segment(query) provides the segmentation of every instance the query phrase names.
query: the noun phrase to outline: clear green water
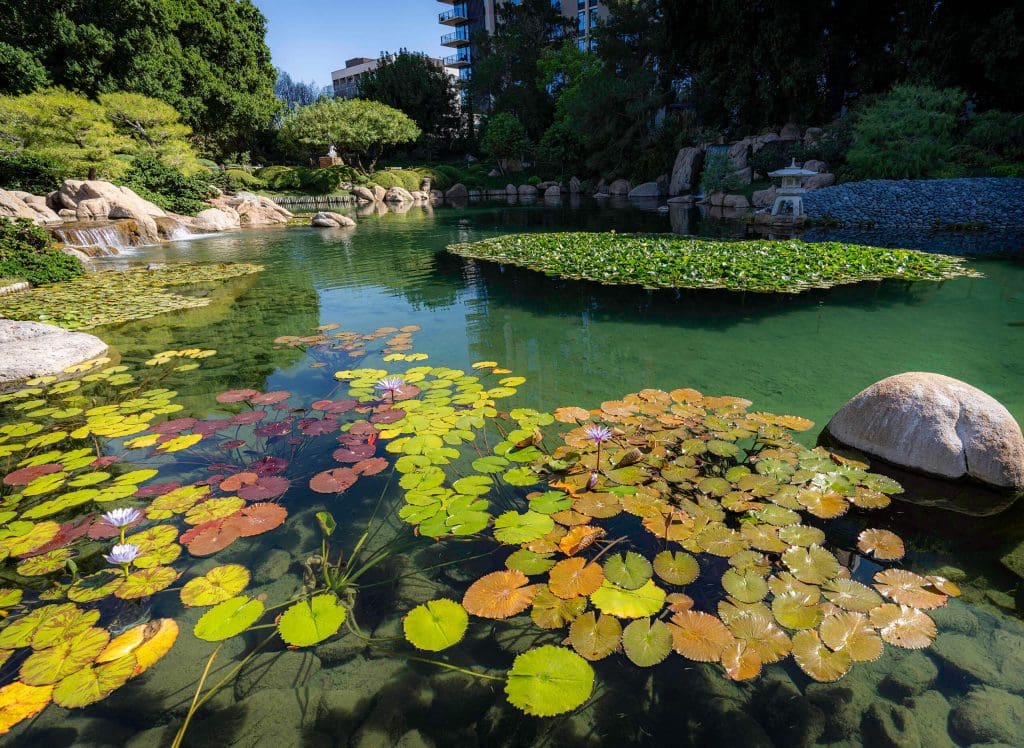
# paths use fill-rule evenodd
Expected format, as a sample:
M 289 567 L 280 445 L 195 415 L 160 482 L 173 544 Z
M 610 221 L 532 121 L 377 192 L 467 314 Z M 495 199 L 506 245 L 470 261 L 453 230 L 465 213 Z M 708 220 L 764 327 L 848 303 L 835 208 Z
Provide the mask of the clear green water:
M 361 217 L 356 230 L 340 232 L 295 228 L 245 232 L 146 249 L 124 261 L 258 261 L 267 272 L 215 289 L 210 307 L 97 331 L 129 360 L 140 360 L 159 350 L 203 345 L 220 351 L 181 391 L 194 416 L 213 408 L 212 394 L 235 386 L 323 394 L 331 387 L 330 371 L 312 368 L 301 352 L 271 345 L 277 335 L 306 334 L 323 322 L 365 332 L 382 325 L 421 325 L 415 344 L 436 364 L 463 367 L 476 360 L 493 359 L 529 379 L 515 402 L 544 410 L 569 403 L 589 407 L 644 387 L 693 387 L 709 393 L 743 395 L 765 410 L 803 415 L 821 423 L 861 388 L 892 373 L 915 370 L 939 372 L 973 383 L 1003 402 L 1020 422 L 1024 415 L 1024 264 L 1003 258 L 973 261 L 985 277 L 934 284 L 872 283 L 791 297 L 765 297 L 717 292 L 667 293 L 565 282 L 514 269 L 472 263 L 443 253 L 444 246 L 510 231 L 571 229 L 668 230 L 669 218 L 641 211 L 502 208 L 419 210 Z M 311 652 L 272 651 L 258 660 L 202 714 L 189 733 L 193 745 L 419 745 L 670 745 L 949 745 L 1024 740 L 1024 632 L 1015 609 L 1018 579 L 998 564 L 999 549 L 1024 537 L 1017 509 L 997 520 L 970 520 L 896 506 L 872 522 L 898 526 L 914 549 L 907 568 L 961 575 L 965 595 L 934 616 L 943 635 L 931 651 L 911 653 L 888 647 L 881 661 L 860 666 L 838 684 L 811 684 L 793 665 L 769 667 L 755 684 L 725 682 L 717 670 L 674 658 L 645 672 L 611 660 L 596 664 L 601 688 L 587 708 L 570 717 L 546 721 L 524 718 L 506 705 L 501 688 L 405 661 L 376 657 L 352 642 L 324 645 Z M 162 603 L 146 614 L 179 616 L 184 630 L 173 652 L 150 673 L 94 707 L 73 713 L 50 708 L 15 740 L 21 745 L 164 745 L 174 730 L 210 647 L 187 633 L 196 616 Z M 237 559 L 259 568 L 256 590 L 281 601 L 301 582 L 297 563 L 317 547 L 311 515 L 323 499 L 297 486 L 288 495 L 289 523 L 241 549 Z M 474 569 L 468 566 L 370 591 L 361 603 L 364 627 L 381 637 L 398 634 L 401 613 L 439 594 L 459 597 Z M 450 658 L 463 666 L 507 667 L 515 653 L 529 647 L 536 630 L 528 625 L 483 627 Z M 359 535 L 381 484 L 366 481 L 369 487 L 331 505 L 350 539 Z M 221 653 L 221 673 L 244 652 L 240 642 Z M 445 557 L 440 549 L 424 552 L 427 559 Z M 191 569 L 200 573 L 213 564 L 201 561 Z M 390 533 L 409 532 L 399 522 Z

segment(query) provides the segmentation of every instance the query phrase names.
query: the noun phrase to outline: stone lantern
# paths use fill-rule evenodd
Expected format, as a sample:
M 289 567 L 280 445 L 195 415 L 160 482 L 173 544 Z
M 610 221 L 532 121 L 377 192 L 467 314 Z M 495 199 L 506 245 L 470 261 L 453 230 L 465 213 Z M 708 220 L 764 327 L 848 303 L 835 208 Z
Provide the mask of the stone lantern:
M 790 166 L 768 173 L 770 178 L 781 178 L 781 185 L 777 188 L 776 197 L 770 213 L 774 217 L 787 217 L 800 218 L 804 216 L 802 201 L 802 196 L 807 190 L 802 186 L 804 177 L 815 176 L 817 172 L 797 167 L 794 159 Z

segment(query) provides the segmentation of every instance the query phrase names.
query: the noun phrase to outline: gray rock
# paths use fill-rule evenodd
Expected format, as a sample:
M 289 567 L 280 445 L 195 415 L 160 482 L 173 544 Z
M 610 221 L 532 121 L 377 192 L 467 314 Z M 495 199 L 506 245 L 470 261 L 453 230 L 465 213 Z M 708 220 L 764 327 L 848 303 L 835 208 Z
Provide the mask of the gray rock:
M 736 179 L 742 184 L 752 184 L 754 171 L 752 166 L 746 166 L 736 171 L 735 174 Z
M 966 743 L 1005 743 L 1017 746 L 1024 744 L 1024 698 L 988 686 L 973 688 L 965 698 L 955 705 L 950 718 L 952 733 Z
M 302 687 L 319 687 L 321 663 L 318 657 L 309 650 L 284 651 L 277 652 L 262 652 L 255 655 L 239 673 L 234 683 L 235 698 L 239 700 L 246 699 L 258 691 L 267 689 L 276 690 L 296 689 Z
M 904 702 L 905 706 L 915 715 L 915 720 L 922 745 L 928 748 L 955 748 L 956 745 L 949 735 L 948 726 L 951 707 L 946 698 L 939 692 L 935 690 L 929 690 Z
M 632 199 L 656 199 L 661 195 L 661 190 L 656 182 L 648 182 L 637 185 L 628 192 L 628 197 Z
M 537 188 L 532 185 L 528 184 L 523 184 L 518 187 L 518 195 L 525 198 L 528 197 L 537 197 Z
M 824 161 L 811 159 L 804 162 L 802 166 L 803 169 L 822 173 L 827 170 L 827 165 Z
M 957 633 L 942 633 L 937 638 L 930 650 L 932 656 L 940 662 L 946 670 L 972 681 L 988 684 L 996 684 L 1001 680 L 997 665 L 992 660 L 991 655 L 987 648 L 975 638 Z
M 253 582 L 257 584 L 267 584 L 288 573 L 292 562 L 291 554 L 281 549 L 272 549 L 266 553 L 255 567 L 253 573 Z
M 193 222 L 193 226 L 203 232 L 223 231 L 235 228 L 239 228 L 239 217 L 237 212 L 232 209 L 228 209 L 208 208 L 198 213 Z
M 940 374 L 911 372 L 886 378 L 862 391 L 839 410 L 826 427 L 825 432 L 837 441 L 898 466 L 929 477 L 947 480 L 970 479 L 984 486 L 1014 494 L 1024 491 L 1024 434 L 1006 408 L 990 396 L 966 383 Z M 958 500 L 952 508 L 967 512 L 988 513 L 991 507 L 972 507 Z
M 0 217 L 15 219 L 24 218 L 34 222 L 42 222 L 37 220 L 37 213 L 29 206 L 15 192 L 0 189 Z
M 779 134 L 781 140 L 797 140 L 801 138 L 801 129 L 794 123 L 787 123 L 781 130 Z
M 862 733 L 865 745 L 882 748 L 916 748 L 922 745 L 921 739 L 913 713 L 907 707 L 885 702 L 877 702 L 870 705 L 862 721 Z
M 571 194 L 579 194 L 582 190 L 582 184 L 578 177 L 572 176 L 569 181 L 569 190 Z
M 915 651 L 901 658 L 892 671 L 881 681 L 880 690 L 891 695 L 895 700 L 917 695 L 929 689 L 935 682 L 938 677 L 938 669 L 933 660 L 919 651 Z
M 776 197 L 776 187 L 772 187 L 762 190 L 753 191 L 751 200 L 754 207 L 759 208 L 769 207 L 773 205 Z
M 80 332 L 70 332 L 56 326 L 35 322 L 0 319 L 0 391 L 12 389 L 26 379 L 47 375 L 60 375 L 66 368 L 104 355 L 108 349 L 106 343 L 92 335 Z
M 813 176 L 803 178 L 802 186 L 807 190 L 815 190 L 831 186 L 835 183 L 835 175 L 831 173 L 820 173 Z
M 556 201 L 561 199 L 561 187 L 557 184 L 552 184 L 544 190 L 543 196 L 546 201 Z
M 615 179 L 610 185 L 608 189 L 608 194 L 615 196 L 623 196 L 628 195 L 631 187 L 629 181 L 625 179 Z
M 351 191 L 359 202 L 367 203 L 371 203 L 375 201 L 376 197 L 373 190 L 365 186 L 358 185 L 353 187 Z
M 91 198 L 82 200 L 78 204 L 76 210 L 76 219 L 79 221 L 85 221 L 106 220 L 110 211 L 110 205 L 106 199 L 102 198 Z
M 464 184 L 460 183 L 456 183 L 445 192 L 445 197 L 449 199 L 458 198 L 468 198 L 468 190 Z
M 383 200 L 388 203 L 400 203 L 413 202 L 414 199 L 410 192 L 401 187 L 393 186 L 388 189 Z
M 804 133 L 804 142 L 807 144 L 812 144 L 819 141 L 824 133 L 823 128 L 817 127 L 808 127 Z M 810 168 L 809 166 L 804 168 Z
M 734 209 L 750 209 L 750 203 L 744 195 L 734 194 L 724 195 L 722 202 L 722 207 Z
M 313 227 L 326 228 L 348 228 L 353 227 L 357 224 L 352 218 L 335 212 L 317 212 L 311 219 L 310 225 Z
M 373 193 L 375 202 L 383 202 L 387 193 L 387 190 L 381 186 L 377 185 L 373 185 L 371 189 Z
M 506 195 L 511 196 L 518 196 L 518 189 L 514 184 L 508 183 L 505 188 Z

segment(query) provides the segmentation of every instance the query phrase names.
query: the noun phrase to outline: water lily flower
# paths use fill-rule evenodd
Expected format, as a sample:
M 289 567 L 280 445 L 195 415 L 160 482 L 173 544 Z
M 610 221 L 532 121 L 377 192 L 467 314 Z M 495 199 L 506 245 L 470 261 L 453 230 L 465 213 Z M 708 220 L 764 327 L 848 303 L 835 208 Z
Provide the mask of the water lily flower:
M 396 377 L 384 378 L 377 381 L 374 388 L 383 395 L 389 393 L 393 404 L 396 394 L 401 394 L 401 388 L 405 383 L 401 378 Z
M 113 545 L 110 554 L 103 554 L 105 559 L 111 564 L 128 566 L 127 565 L 132 563 L 141 553 L 140 549 L 137 545 L 130 543 L 121 543 Z
M 598 445 L 611 439 L 612 435 L 612 430 L 608 427 L 600 425 L 590 425 L 584 428 L 584 432 L 588 438 L 594 441 Z
M 101 515 L 102 519 L 114 527 L 121 528 L 128 526 L 143 516 L 142 511 L 136 508 L 117 508 L 109 511 Z

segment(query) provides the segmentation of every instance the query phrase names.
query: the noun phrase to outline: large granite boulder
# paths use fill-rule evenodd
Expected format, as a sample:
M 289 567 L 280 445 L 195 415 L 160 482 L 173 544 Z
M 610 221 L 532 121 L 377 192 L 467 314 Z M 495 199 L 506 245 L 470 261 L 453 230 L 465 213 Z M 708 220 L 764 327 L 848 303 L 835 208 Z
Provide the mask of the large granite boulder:
M 632 199 L 656 199 L 661 195 L 661 190 L 656 182 L 645 182 L 631 189 L 628 193 L 628 197 Z
M 394 186 L 387 189 L 385 196 L 384 201 L 388 203 L 402 203 L 413 202 L 414 198 L 408 190 L 398 186 Z
M 238 214 L 240 226 L 256 226 L 280 224 L 286 223 L 294 216 L 291 212 L 278 205 L 274 201 L 267 197 L 248 192 L 238 192 L 235 196 L 214 198 L 209 201 L 212 205 L 225 211 L 229 208 Z
M 374 202 L 376 198 L 374 192 L 366 186 L 359 185 L 353 187 L 351 191 L 359 202 L 370 203 Z
M 323 228 L 346 228 L 353 227 L 357 224 L 352 218 L 335 212 L 317 212 L 311 219 L 311 226 Z
M 62 220 L 58 214 L 50 208 L 46 197 L 40 196 L 30 195 L 23 198 L 24 203 L 36 213 L 36 221 L 44 223 L 58 223 Z
M 781 139 L 786 140 L 801 140 L 802 132 L 799 126 L 794 123 L 787 123 L 781 130 L 779 134 Z
M 224 208 L 208 208 L 198 213 L 193 220 L 193 227 L 203 232 L 216 232 L 239 228 L 240 220 L 237 212 L 225 206 Z
M 608 189 L 608 193 L 613 196 L 626 196 L 630 192 L 631 186 L 629 181 L 625 179 L 615 179 L 610 185 Z
M 802 168 L 806 170 L 822 173 L 827 171 L 827 163 L 823 161 L 815 159 L 809 159 L 803 163 Z
M 773 205 L 776 197 L 776 190 L 774 186 L 767 189 L 752 191 L 751 201 L 754 207 L 759 208 L 769 207 Z
M 547 201 L 558 201 L 561 197 L 561 188 L 557 183 L 553 183 L 544 189 L 543 197 Z
M 582 184 L 579 178 L 575 176 L 570 178 L 568 185 L 570 194 L 579 194 L 582 190 Z
M 133 219 L 137 223 L 140 235 L 146 243 L 159 241 L 159 231 L 154 218 L 167 216 L 165 212 L 157 205 L 142 198 L 129 188 L 121 187 L 102 180 L 65 180 L 58 191 L 57 199 L 64 209 L 75 210 L 78 220 L 79 213 L 87 215 L 91 213 L 90 220 L 116 219 Z M 82 211 L 79 207 L 84 201 L 105 200 L 107 207 L 107 214 L 102 216 L 97 213 L 102 203 L 90 202 Z
M 76 209 L 76 219 L 79 221 L 88 221 L 107 220 L 110 210 L 110 206 L 106 199 L 102 198 L 89 198 L 79 202 Z
M 675 196 L 691 190 L 695 187 L 698 174 L 702 165 L 704 153 L 700 147 L 685 147 L 678 151 L 672 170 L 669 188 L 669 194 Z
M 71 332 L 56 326 L 35 322 L 0 319 L 0 392 L 14 388 L 27 379 L 48 375 L 60 375 L 66 368 L 104 355 L 109 347 L 103 341 L 92 335 L 79 332 Z
M 804 190 L 812 190 L 832 186 L 836 180 L 834 173 L 820 173 L 804 178 L 803 183 Z
M 387 192 L 387 190 L 383 187 L 379 185 L 373 185 L 371 189 L 373 193 L 375 201 L 380 202 L 384 202 Z
M 456 183 L 449 188 L 445 193 L 445 197 L 449 199 L 468 199 L 469 193 L 468 188 L 462 183 Z
M 750 204 L 746 196 L 739 194 L 727 194 L 722 201 L 722 207 L 731 209 L 744 210 L 750 208 Z
M 518 196 L 525 198 L 535 198 L 538 193 L 537 189 L 535 186 L 528 184 L 523 184 L 518 187 Z
M 1024 434 L 1010 413 L 995 399 L 969 384 L 940 374 L 911 372 L 888 377 L 860 392 L 837 412 L 821 434 L 823 442 L 851 447 L 883 462 L 880 468 L 902 482 L 908 493 L 900 496 L 916 503 L 939 506 L 968 514 L 983 515 L 999 512 L 1024 493 Z
M 37 213 L 29 206 L 17 195 L 13 192 L 0 189 L 0 217 L 14 219 L 18 219 L 22 218 L 37 222 Z

